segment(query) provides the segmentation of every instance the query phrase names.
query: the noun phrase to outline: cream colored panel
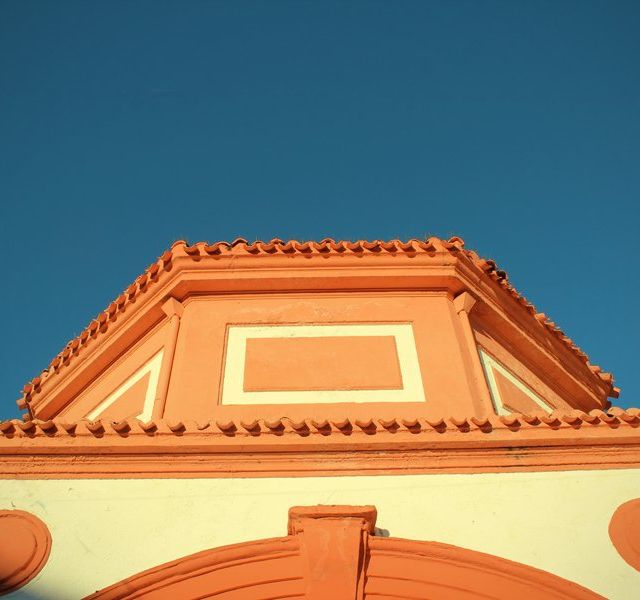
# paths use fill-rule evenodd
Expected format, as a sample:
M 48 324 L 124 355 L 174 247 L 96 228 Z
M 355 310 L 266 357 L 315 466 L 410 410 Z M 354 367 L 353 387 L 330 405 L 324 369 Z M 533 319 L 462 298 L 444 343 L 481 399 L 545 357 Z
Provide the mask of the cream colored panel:
M 379 509 L 378 526 L 396 537 L 444 542 L 500 556 L 549 571 L 587 587 L 612 600 L 634 599 L 640 586 L 640 574 L 623 561 L 610 543 L 607 530 L 610 517 L 620 504 L 640 495 L 640 469 L 601 471 L 484 474 L 290 478 L 218 479 L 0 481 L 0 509 L 15 508 L 33 512 L 49 526 L 54 541 L 50 560 L 41 573 L 20 592 L 8 598 L 75 599 L 156 565 L 205 549 L 251 540 L 286 535 L 287 511 L 293 505 L 334 504 L 373 504 Z

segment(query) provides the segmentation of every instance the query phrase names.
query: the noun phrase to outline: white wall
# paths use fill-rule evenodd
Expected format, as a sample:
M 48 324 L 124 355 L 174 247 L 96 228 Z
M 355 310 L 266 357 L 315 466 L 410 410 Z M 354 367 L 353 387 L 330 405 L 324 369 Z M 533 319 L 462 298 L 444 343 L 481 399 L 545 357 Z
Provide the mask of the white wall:
M 81 597 L 145 569 L 208 548 L 257 539 L 286 535 L 287 511 L 291 505 L 335 504 L 374 504 L 378 509 L 378 526 L 389 530 L 391 536 L 444 542 L 501 556 L 552 572 L 587 587 L 613 600 L 636 598 L 640 587 L 640 574 L 625 563 L 612 546 L 607 533 L 610 516 L 621 503 L 640 496 L 640 469 L 633 470 L 455 475 L 421 475 L 304 478 L 117 480 L 4 480 L 0 482 L 0 509 L 21 509 L 37 514 L 49 527 L 54 541 L 49 563 L 33 581 L 7 598 L 70 599 Z

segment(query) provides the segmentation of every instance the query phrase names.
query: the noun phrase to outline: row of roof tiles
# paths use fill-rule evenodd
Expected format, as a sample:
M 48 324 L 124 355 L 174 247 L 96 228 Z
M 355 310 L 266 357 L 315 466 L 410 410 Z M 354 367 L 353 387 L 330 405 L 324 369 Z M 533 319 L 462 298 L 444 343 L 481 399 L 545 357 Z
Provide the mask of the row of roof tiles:
M 43 381 L 50 376 L 58 373 L 63 366 L 67 366 L 91 340 L 106 332 L 109 327 L 136 297 L 145 292 L 160 279 L 165 272 L 171 269 L 172 261 L 179 256 L 188 256 L 197 261 L 206 257 L 218 258 L 239 255 L 270 255 L 313 254 L 326 255 L 400 253 L 411 255 L 445 252 L 464 257 L 496 283 L 518 303 L 537 323 L 561 342 L 610 388 L 609 394 L 617 398 L 619 390 L 613 386 L 613 376 L 596 365 L 591 365 L 586 354 L 577 347 L 570 338 L 543 313 L 537 312 L 534 306 L 511 285 L 505 272 L 499 269 L 493 260 L 481 258 L 476 252 L 466 249 L 461 238 L 455 236 L 446 241 L 434 236 L 424 240 L 412 239 L 405 241 L 398 240 L 382 241 L 337 241 L 327 238 L 317 242 L 311 241 L 301 242 L 294 240 L 285 241 L 275 238 L 268 242 L 258 241 L 251 243 L 241 237 L 231 242 L 219 242 L 212 244 L 201 242 L 191 245 L 181 240 L 177 241 L 153 263 L 76 337 L 68 342 L 62 351 L 56 355 L 47 368 L 23 387 L 23 396 L 17 401 L 19 408 L 26 408 L 32 396 L 38 392 Z
M 241 435 L 282 434 L 286 433 L 304 436 L 311 434 L 329 435 L 334 434 L 350 435 L 356 429 L 369 434 L 405 431 L 416 433 L 434 431 L 439 433 L 480 431 L 486 433 L 507 429 L 514 431 L 541 428 L 552 431 L 600 426 L 613 431 L 622 426 L 640 428 L 640 409 L 636 408 L 626 410 L 614 407 L 605 412 L 598 409 L 587 413 L 576 410 L 566 412 L 496 415 L 481 417 L 393 418 L 385 419 L 375 418 L 353 419 L 346 417 L 340 419 L 324 420 L 305 419 L 295 420 L 287 418 L 247 420 L 218 420 L 202 423 L 187 420 L 179 421 L 155 420 L 144 422 L 134 418 L 117 421 L 103 420 L 82 420 L 70 422 L 56 419 L 23 421 L 17 419 L 0 422 L 0 437 L 11 439 L 29 437 L 62 437 L 91 436 L 95 437 L 141 435 L 153 436 L 161 434 L 209 433 L 230 436 Z

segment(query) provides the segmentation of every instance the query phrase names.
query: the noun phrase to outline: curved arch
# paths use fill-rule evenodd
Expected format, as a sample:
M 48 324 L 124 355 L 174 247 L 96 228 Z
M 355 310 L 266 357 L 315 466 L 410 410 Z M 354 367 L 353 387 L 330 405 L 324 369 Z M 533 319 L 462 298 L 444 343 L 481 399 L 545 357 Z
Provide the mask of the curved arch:
M 396 538 L 373 538 L 369 542 L 369 558 L 366 574 L 365 596 L 367 600 L 411 598 L 411 599 L 466 600 L 485 598 L 495 600 L 531 599 L 540 600 L 600 600 L 601 596 L 575 583 L 535 568 L 491 555 L 441 543 L 414 541 Z
M 244 543 L 203 551 L 153 568 L 128 578 L 87 597 L 93 600 L 143 599 L 147 600 L 213 598 L 228 600 L 272 598 L 304 598 L 304 582 L 299 540 L 294 536 Z
M 365 568 L 364 600 L 425 600 L 436 597 L 440 600 L 466 600 L 477 599 L 510 600 L 514 598 L 542 600 L 596 600 L 602 597 L 579 585 L 538 569 L 479 552 L 438 543 L 370 537 Z M 304 549 L 299 536 L 278 538 L 246 543 L 204 551 L 151 569 L 115 584 L 90 596 L 91 600 L 163 600 L 170 599 L 263 600 L 281 598 L 304 599 L 306 587 L 305 576 Z

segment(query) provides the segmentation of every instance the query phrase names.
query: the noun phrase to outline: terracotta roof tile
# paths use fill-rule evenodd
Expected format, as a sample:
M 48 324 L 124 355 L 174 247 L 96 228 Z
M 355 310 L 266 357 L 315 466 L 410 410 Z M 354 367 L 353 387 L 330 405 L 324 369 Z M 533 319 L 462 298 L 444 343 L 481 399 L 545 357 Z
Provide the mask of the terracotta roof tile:
M 544 314 L 537 312 L 534 306 L 511 285 L 505 272 L 499 269 L 493 260 L 480 257 L 477 253 L 464 247 L 464 241 L 457 236 L 446 240 L 435 237 L 424 239 L 372 241 L 359 240 L 355 242 L 326 238 L 318 242 L 312 241 L 283 240 L 275 238 L 267 242 L 259 241 L 249 242 L 245 239 L 238 238 L 231 242 L 220 241 L 213 244 L 199 242 L 191 245 L 183 240 L 178 240 L 153 263 L 75 338 L 71 340 L 41 374 L 23 386 L 23 396 L 16 402 L 21 409 L 27 408 L 30 400 L 38 391 L 43 380 L 59 372 L 62 365 L 66 365 L 79 354 L 90 340 L 108 331 L 109 327 L 137 296 L 162 279 L 164 274 L 171 270 L 173 260 L 179 256 L 187 256 L 195 260 L 214 257 L 241 255 L 310 254 L 361 254 L 402 253 L 412 255 L 422 253 L 431 254 L 447 252 L 462 258 L 484 273 L 487 277 L 496 283 L 542 327 L 549 332 L 592 370 L 609 388 L 609 395 L 617 398 L 619 390 L 613 386 L 613 375 L 602 371 L 599 366 L 589 364 L 587 355 Z
M 640 426 L 640 408 L 625 409 L 614 407 L 605 412 L 596 408 L 588 413 L 577 410 L 529 414 L 490 415 L 482 418 L 456 415 L 435 418 L 367 418 L 330 420 L 304 419 L 296 421 L 287 417 L 272 419 L 213 421 L 201 423 L 189 420 L 179 421 L 158 420 L 146 422 L 133 418 L 118 421 L 82 419 L 71 423 L 60 419 L 23 421 L 18 419 L 0 421 L 0 437 L 11 439 L 42 437 L 68 437 L 89 436 L 100 439 L 111 436 L 131 436 L 180 435 L 198 433 L 232 436 L 287 434 L 306 437 L 311 434 L 332 435 L 349 435 L 358 430 L 371 434 L 395 433 L 404 430 L 415 434 L 432 432 L 445 433 L 465 433 L 480 431 L 489 434 L 494 431 L 507 429 L 514 431 L 541 429 L 551 432 L 561 430 L 595 427 L 615 431 L 625 427 L 636 429 Z

